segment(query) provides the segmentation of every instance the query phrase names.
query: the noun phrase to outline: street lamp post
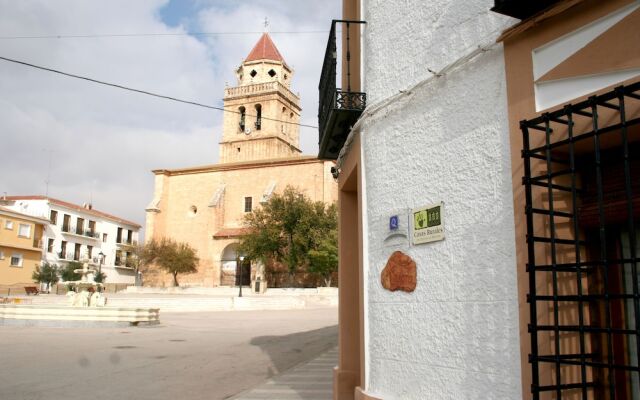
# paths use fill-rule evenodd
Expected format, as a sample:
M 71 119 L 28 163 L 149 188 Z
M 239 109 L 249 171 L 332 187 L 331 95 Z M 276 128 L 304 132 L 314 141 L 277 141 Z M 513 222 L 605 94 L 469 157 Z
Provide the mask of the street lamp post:
M 242 297 L 242 293 L 243 267 L 243 261 L 245 257 L 243 256 L 239 256 L 240 263 L 240 267 L 239 286 L 239 293 L 238 297 Z
M 101 268 L 103 264 L 105 256 L 105 255 L 102 251 L 98 254 L 99 258 L 99 266 L 98 275 L 102 276 L 101 273 Z

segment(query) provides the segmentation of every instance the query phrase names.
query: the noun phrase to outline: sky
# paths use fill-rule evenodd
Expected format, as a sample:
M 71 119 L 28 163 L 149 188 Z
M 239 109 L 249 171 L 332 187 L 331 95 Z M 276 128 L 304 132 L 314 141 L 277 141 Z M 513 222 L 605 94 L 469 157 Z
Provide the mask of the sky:
M 318 83 L 331 20 L 340 16 L 341 1 L 337 0 L 55 0 L 0 0 L 0 56 L 147 91 L 221 107 L 224 85 L 236 85 L 234 71 L 248 54 L 264 30 L 265 17 L 273 40 L 288 64 L 295 69 L 291 90 L 300 93 L 303 111 L 301 123 L 317 126 Z M 221 137 L 222 112 L 178 103 L 82 81 L 0 60 L 0 195 L 45 195 L 78 204 L 91 202 L 94 208 L 144 225 L 145 209 L 153 197 L 153 170 L 212 164 L 218 162 L 218 143 Z M 302 150 L 306 154 L 317 154 L 318 129 L 304 128 L 300 129 Z M 106 36 L 104 35 L 157 34 L 146 36 Z M 203 32 L 225 33 L 213 35 L 197 35 Z M 32 38 L 35 36 L 55 36 L 51 38 Z

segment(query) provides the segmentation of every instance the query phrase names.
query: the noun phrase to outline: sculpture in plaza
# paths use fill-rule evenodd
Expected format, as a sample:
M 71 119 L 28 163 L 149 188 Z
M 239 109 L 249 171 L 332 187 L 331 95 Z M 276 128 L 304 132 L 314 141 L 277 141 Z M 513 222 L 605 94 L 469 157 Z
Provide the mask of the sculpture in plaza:
M 88 275 L 91 274 L 95 274 L 96 270 L 89 268 L 89 260 L 83 260 L 83 269 L 75 269 L 74 272 L 81 274 L 81 279 L 77 281 L 70 281 L 66 283 L 75 290 L 67 293 L 70 305 L 76 307 L 101 307 L 106 305 L 106 298 L 97 289 L 101 288 L 103 284 L 90 281 Z

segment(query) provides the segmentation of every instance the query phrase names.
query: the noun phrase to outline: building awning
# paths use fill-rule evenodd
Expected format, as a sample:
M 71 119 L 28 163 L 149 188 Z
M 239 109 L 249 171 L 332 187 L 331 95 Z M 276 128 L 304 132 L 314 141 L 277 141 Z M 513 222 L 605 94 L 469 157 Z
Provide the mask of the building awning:
M 224 228 L 215 233 L 213 236 L 214 239 L 231 238 L 239 237 L 244 235 L 248 233 L 248 229 L 244 228 Z

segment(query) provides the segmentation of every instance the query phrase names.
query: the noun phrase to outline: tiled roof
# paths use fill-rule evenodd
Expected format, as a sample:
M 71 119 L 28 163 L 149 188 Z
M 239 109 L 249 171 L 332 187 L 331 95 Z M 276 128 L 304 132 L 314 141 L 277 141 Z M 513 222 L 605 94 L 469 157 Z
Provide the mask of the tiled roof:
M 261 60 L 265 59 L 270 60 L 279 61 L 286 64 L 282 56 L 271 39 L 268 33 L 263 33 L 259 40 L 249 54 L 245 60 L 245 62 Z
M 16 217 L 20 218 L 41 224 L 45 225 L 49 225 L 50 221 L 46 219 L 22 213 L 0 206 L 0 214 L 10 215 Z
M 216 238 L 224 238 L 237 237 L 245 235 L 248 231 L 246 228 L 224 228 L 214 234 L 213 237 Z
M 100 217 L 123 224 L 129 225 L 134 227 L 141 228 L 139 224 L 116 216 L 93 209 L 89 209 L 82 206 L 42 195 L 31 195 L 27 196 L 7 196 L 3 199 L 14 201 L 19 200 L 46 200 L 53 204 L 57 205 L 95 216 Z

